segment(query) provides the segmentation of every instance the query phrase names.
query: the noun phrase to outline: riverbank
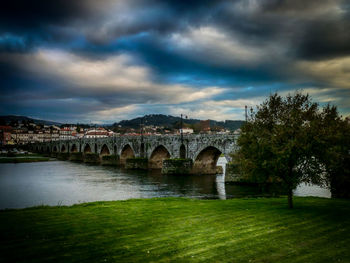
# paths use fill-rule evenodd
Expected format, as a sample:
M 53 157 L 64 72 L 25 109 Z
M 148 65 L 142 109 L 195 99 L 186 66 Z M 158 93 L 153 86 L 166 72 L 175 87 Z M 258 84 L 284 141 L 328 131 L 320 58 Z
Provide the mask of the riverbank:
M 296 197 L 295 202 L 295 209 L 287 209 L 286 198 L 237 199 L 225 200 L 201 200 L 174 198 L 167 198 L 88 203 L 69 207 L 40 207 L 17 210 L 5 210 L 0 212 L 0 231 L 2 235 L 0 250 L 0 258 L 5 262 L 164 262 L 337 262 L 350 262 L 350 208 L 348 200 Z
M 7 156 L 0 156 L 0 163 L 21 163 L 36 162 L 40 162 L 47 161 L 51 160 L 51 158 L 36 154 L 17 154 L 14 156 L 9 157 Z

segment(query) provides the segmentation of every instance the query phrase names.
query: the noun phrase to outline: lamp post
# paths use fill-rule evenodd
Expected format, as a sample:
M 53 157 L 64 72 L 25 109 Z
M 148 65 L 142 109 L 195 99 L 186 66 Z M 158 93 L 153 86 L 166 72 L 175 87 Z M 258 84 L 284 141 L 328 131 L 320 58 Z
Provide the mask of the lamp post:
M 143 144 L 144 140 L 143 133 L 143 127 L 144 125 L 143 116 L 140 120 L 140 133 L 141 139 L 140 152 L 142 159 L 144 156 L 144 151 Z
M 116 155 L 116 142 L 115 133 L 112 129 L 113 133 L 113 145 L 114 155 Z
M 96 139 L 96 129 L 97 127 L 95 123 L 95 130 L 94 135 L 95 133 L 94 140 L 94 145 L 95 149 L 93 150 L 95 150 L 95 154 L 97 154 L 97 150 Z
M 17 127 L 15 130 L 16 137 L 15 142 L 16 146 L 18 143 L 18 139 L 17 135 L 18 137 L 17 132 Z
M 52 126 L 50 126 L 50 155 L 52 151 L 52 134 L 53 130 L 52 132 Z
M 143 118 L 141 118 L 140 121 L 140 130 L 141 142 L 143 142 L 143 124 L 144 126 L 143 122 Z
M 183 118 L 184 116 L 187 120 L 187 115 L 185 115 L 181 114 L 181 123 L 180 121 L 181 131 L 180 129 L 181 133 L 180 131 L 181 139 L 181 144 L 183 144 Z

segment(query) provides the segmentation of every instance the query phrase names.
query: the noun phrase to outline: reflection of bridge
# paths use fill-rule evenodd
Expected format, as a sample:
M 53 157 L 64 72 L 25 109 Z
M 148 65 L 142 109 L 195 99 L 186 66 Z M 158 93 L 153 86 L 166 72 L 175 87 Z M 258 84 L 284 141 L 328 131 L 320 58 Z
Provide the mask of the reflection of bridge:
M 168 136 L 146 136 L 142 137 L 132 136 L 123 136 L 103 138 L 97 138 L 65 140 L 32 144 L 30 150 L 45 153 L 82 153 L 83 155 L 89 153 L 94 153 L 100 156 L 111 155 L 119 156 L 120 164 L 124 165 L 127 159 L 138 157 L 148 158 L 148 168 L 162 168 L 163 159 L 176 158 L 187 158 L 192 160 L 194 170 L 199 170 L 203 173 L 215 173 L 217 160 L 222 153 L 229 160 L 229 154 L 236 150 L 236 143 L 234 135 L 185 135 L 182 141 L 179 135 L 170 135 Z

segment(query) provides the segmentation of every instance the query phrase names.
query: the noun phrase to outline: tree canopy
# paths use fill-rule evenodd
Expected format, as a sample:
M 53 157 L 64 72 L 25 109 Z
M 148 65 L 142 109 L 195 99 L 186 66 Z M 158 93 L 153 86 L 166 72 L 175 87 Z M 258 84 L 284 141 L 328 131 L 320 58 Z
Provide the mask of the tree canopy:
M 242 133 L 238 140 L 239 151 L 232 157 L 240 173 L 250 177 L 259 182 L 279 182 L 286 188 L 288 195 L 288 204 L 291 209 L 293 205 L 292 199 L 293 191 L 298 185 L 303 182 L 321 185 L 327 185 L 340 173 L 349 173 L 342 166 L 350 154 L 346 150 L 350 143 L 344 137 L 343 132 L 348 131 L 349 124 L 340 118 L 336 108 L 328 105 L 320 112 L 318 104 L 311 101 L 310 97 L 299 92 L 282 97 L 276 93 L 271 96 L 254 110 L 252 108 L 247 121 L 242 128 Z
M 327 181 L 332 193 L 332 197 L 343 197 L 350 198 L 350 119 L 342 119 L 339 115 L 335 106 L 327 105 L 320 114 L 319 119 L 319 123 L 317 131 L 315 134 L 315 138 L 319 146 L 315 154 L 325 167 L 326 173 L 325 173 Z

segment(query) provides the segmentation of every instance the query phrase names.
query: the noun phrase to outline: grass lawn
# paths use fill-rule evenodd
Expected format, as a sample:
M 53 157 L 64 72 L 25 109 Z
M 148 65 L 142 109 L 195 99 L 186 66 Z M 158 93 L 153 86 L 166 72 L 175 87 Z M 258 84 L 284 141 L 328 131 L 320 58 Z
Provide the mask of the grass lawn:
M 301 198 L 295 198 L 295 209 L 288 209 L 286 198 L 237 199 L 225 200 L 196 200 L 176 198 L 168 198 L 89 203 L 67 207 L 40 207 L 18 210 L 8 210 L 0 211 L 0 232 L 2 237 L 0 247 L 0 262 L 294 262 L 350 262 L 350 200 L 337 200 L 318 198 Z

